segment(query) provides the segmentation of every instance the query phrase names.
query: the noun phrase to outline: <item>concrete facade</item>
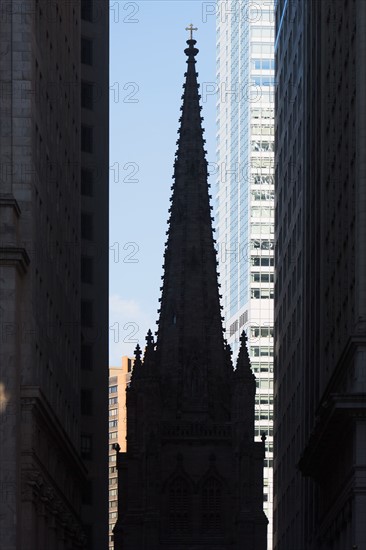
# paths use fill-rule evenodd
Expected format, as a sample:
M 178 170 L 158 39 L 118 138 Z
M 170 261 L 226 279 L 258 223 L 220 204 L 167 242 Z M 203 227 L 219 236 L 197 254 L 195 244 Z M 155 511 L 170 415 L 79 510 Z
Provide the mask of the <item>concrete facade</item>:
M 5 550 L 56 548 L 67 549 L 93 548 L 82 515 L 85 488 L 90 481 L 90 467 L 84 460 L 81 445 L 82 423 L 80 407 L 84 382 L 80 355 L 82 286 L 80 268 L 81 159 L 80 50 L 80 2 L 25 1 L 2 3 L 0 22 L 0 163 L 1 171 L 0 194 L 0 303 L 1 332 L 0 369 L 0 547 Z M 108 325 L 103 325 L 97 355 L 104 358 L 100 366 L 105 385 L 105 410 L 103 428 L 107 427 L 107 349 Z M 107 304 L 107 264 L 102 257 L 100 269 L 104 270 L 97 300 Z M 108 227 L 108 199 L 97 215 L 101 226 Z M 103 446 L 107 455 L 107 437 L 100 432 L 94 444 Z M 108 161 L 105 149 L 99 158 L 108 171 Z M 107 465 L 98 485 L 107 484 Z M 107 95 L 104 103 L 100 107 L 108 118 Z M 107 542 L 107 530 L 102 521 L 100 526 Z M 105 492 L 104 507 L 107 518 L 107 488 Z M 104 140 L 108 143 L 108 133 L 104 133 Z M 108 41 L 102 45 L 108 52 Z

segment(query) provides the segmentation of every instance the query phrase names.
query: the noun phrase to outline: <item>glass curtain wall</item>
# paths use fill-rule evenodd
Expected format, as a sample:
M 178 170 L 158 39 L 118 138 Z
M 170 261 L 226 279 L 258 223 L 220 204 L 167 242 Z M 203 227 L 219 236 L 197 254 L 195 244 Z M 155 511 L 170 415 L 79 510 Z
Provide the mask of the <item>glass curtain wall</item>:
M 215 218 L 219 258 L 220 279 L 226 327 L 226 337 L 233 350 L 233 359 L 237 357 L 240 335 L 243 329 L 247 332 L 252 367 L 257 380 L 256 407 L 256 438 L 260 439 L 262 432 L 267 434 L 267 448 L 264 473 L 264 509 L 269 520 L 268 533 L 268 549 L 272 549 L 273 399 L 273 309 L 274 287 L 274 64 L 274 2 L 257 0 L 253 2 L 229 0 L 217 2 L 217 81 L 218 89 L 216 142 L 218 167 L 215 192 Z

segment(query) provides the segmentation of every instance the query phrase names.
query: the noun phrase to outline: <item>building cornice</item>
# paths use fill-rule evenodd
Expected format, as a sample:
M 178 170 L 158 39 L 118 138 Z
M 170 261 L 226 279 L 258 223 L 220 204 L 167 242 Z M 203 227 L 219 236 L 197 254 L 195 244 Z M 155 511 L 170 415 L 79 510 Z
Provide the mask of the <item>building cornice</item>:
M 13 209 L 18 217 L 20 217 L 21 211 L 20 207 L 17 201 L 14 196 L 8 195 L 0 194 L 0 209 L 6 207 L 14 208 Z
M 0 246 L 0 266 L 13 266 L 17 268 L 20 274 L 24 275 L 27 271 L 30 263 L 30 259 L 26 249 L 22 247 L 18 247 L 10 245 L 9 246 L 5 245 L 6 246 Z
M 21 390 L 21 400 L 22 408 L 29 408 L 34 411 L 49 433 L 52 434 L 57 444 L 64 452 L 68 461 L 71 465 L 73 474 L 84 478 L 87 474 L 87 469 L 61 424 L 54 412 L 49 405 L 42 392 L 38 386 L 23 386 Z
M 344 394 L 331 394 L 326 401 L 322 401 L 323 412 L 317 418 L 316 424 L 310 436 L 299 461 L 298 466 L 303 475 L 308 476 L 314 479 L 320 479 L 323 474 L 323 469 L 328 457 L 332 452 L 333 447 L 338 445 L 343 431 L 347 426 L 351 420 L 357 418 L 366 419 L 366 402 L 364 393 Z

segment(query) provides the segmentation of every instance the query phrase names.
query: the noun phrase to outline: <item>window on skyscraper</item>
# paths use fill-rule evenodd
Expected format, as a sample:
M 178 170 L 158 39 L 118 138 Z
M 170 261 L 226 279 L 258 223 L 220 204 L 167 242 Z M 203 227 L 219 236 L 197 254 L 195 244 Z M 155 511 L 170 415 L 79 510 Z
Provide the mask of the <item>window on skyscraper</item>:
M 82 81 L 81 86 L 81 106 L 86 109 L 90 109 L 89 110 L 93 109 L 94 92 L 94 88 L 93 83 Z
M 92 370 L 93 362 L 93 350 L 91 345 L 82 345 L 81 348 L 81 368 L 84 370 Z
M 82 326 L 88 327 L 92 327 L 93 325 L 93 302 L 90 300 L 81 300 L 81 322 Z
M 86 21 L 92 22 L 93 18 L 93 0 L 81 0 L 81 18 Z
M 81 414 L 86 415 L 91 415 L 93 410 L 93 395 L 91 390 L 89 390 L 83 389 L 85 390 L 81 390 Z
M 90 459 L 92 455 L 92 436 L 88 434 L 82 434 L 81 437 L 81 453 L 83 457 L 84 458 L 88 458 Z
M 92 214 L 86 212 L 82 212 L 81 215 L 81 236 L 83 239 L 92 240 L 94 231 L 93 230 L 93 218 Z
M 84 283 L 88 284 L 92 284 L 93 282 L 93 257 L 83 256 L 81 258 L 81 281 Z
M 93 174 L 92 170 L 84 168 L 82 168 L 81 171 L 81 191 L 82 195 L 88 196 L 92 196 L 93 194 Z
M 81 37 L 81 62 L 84 64 L 92 65 L 93 63 L 93 42 L 91 39 L 83 37 L 82 39 Z
M 93 128 L 89 126 L 82 125 L 81 128 L 81 149 L 83 152 L 92 153 L 93 151 Z

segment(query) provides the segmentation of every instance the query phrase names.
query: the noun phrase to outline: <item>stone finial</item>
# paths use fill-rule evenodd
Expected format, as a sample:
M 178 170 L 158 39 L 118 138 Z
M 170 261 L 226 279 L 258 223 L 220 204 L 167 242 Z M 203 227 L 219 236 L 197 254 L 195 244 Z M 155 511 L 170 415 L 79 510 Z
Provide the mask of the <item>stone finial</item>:
M 119 453 L 121 448 L 119 444 L 118 443 L 114 443 L 116 444 L 113 444 L 113 449 L 118 453 Z
M 151 329 L 149 329 L 147 333 L 146 340 L 147 346 L 150 346 L 154 344 L 154 340 Z
M 134 366 L 142 364 L 141 363 L 141 353 L 142 355 L 141 349 L 139 345 L 140 344 L 137 344 L 134 352 L 135 358 Z
M 247 340 L 248 342 L 247 335 L 243 329 L 240 339 L 241 344 L 236 366 L 236 372 L 243 374 L 252 374 L 249 355 L 247 345 Z

